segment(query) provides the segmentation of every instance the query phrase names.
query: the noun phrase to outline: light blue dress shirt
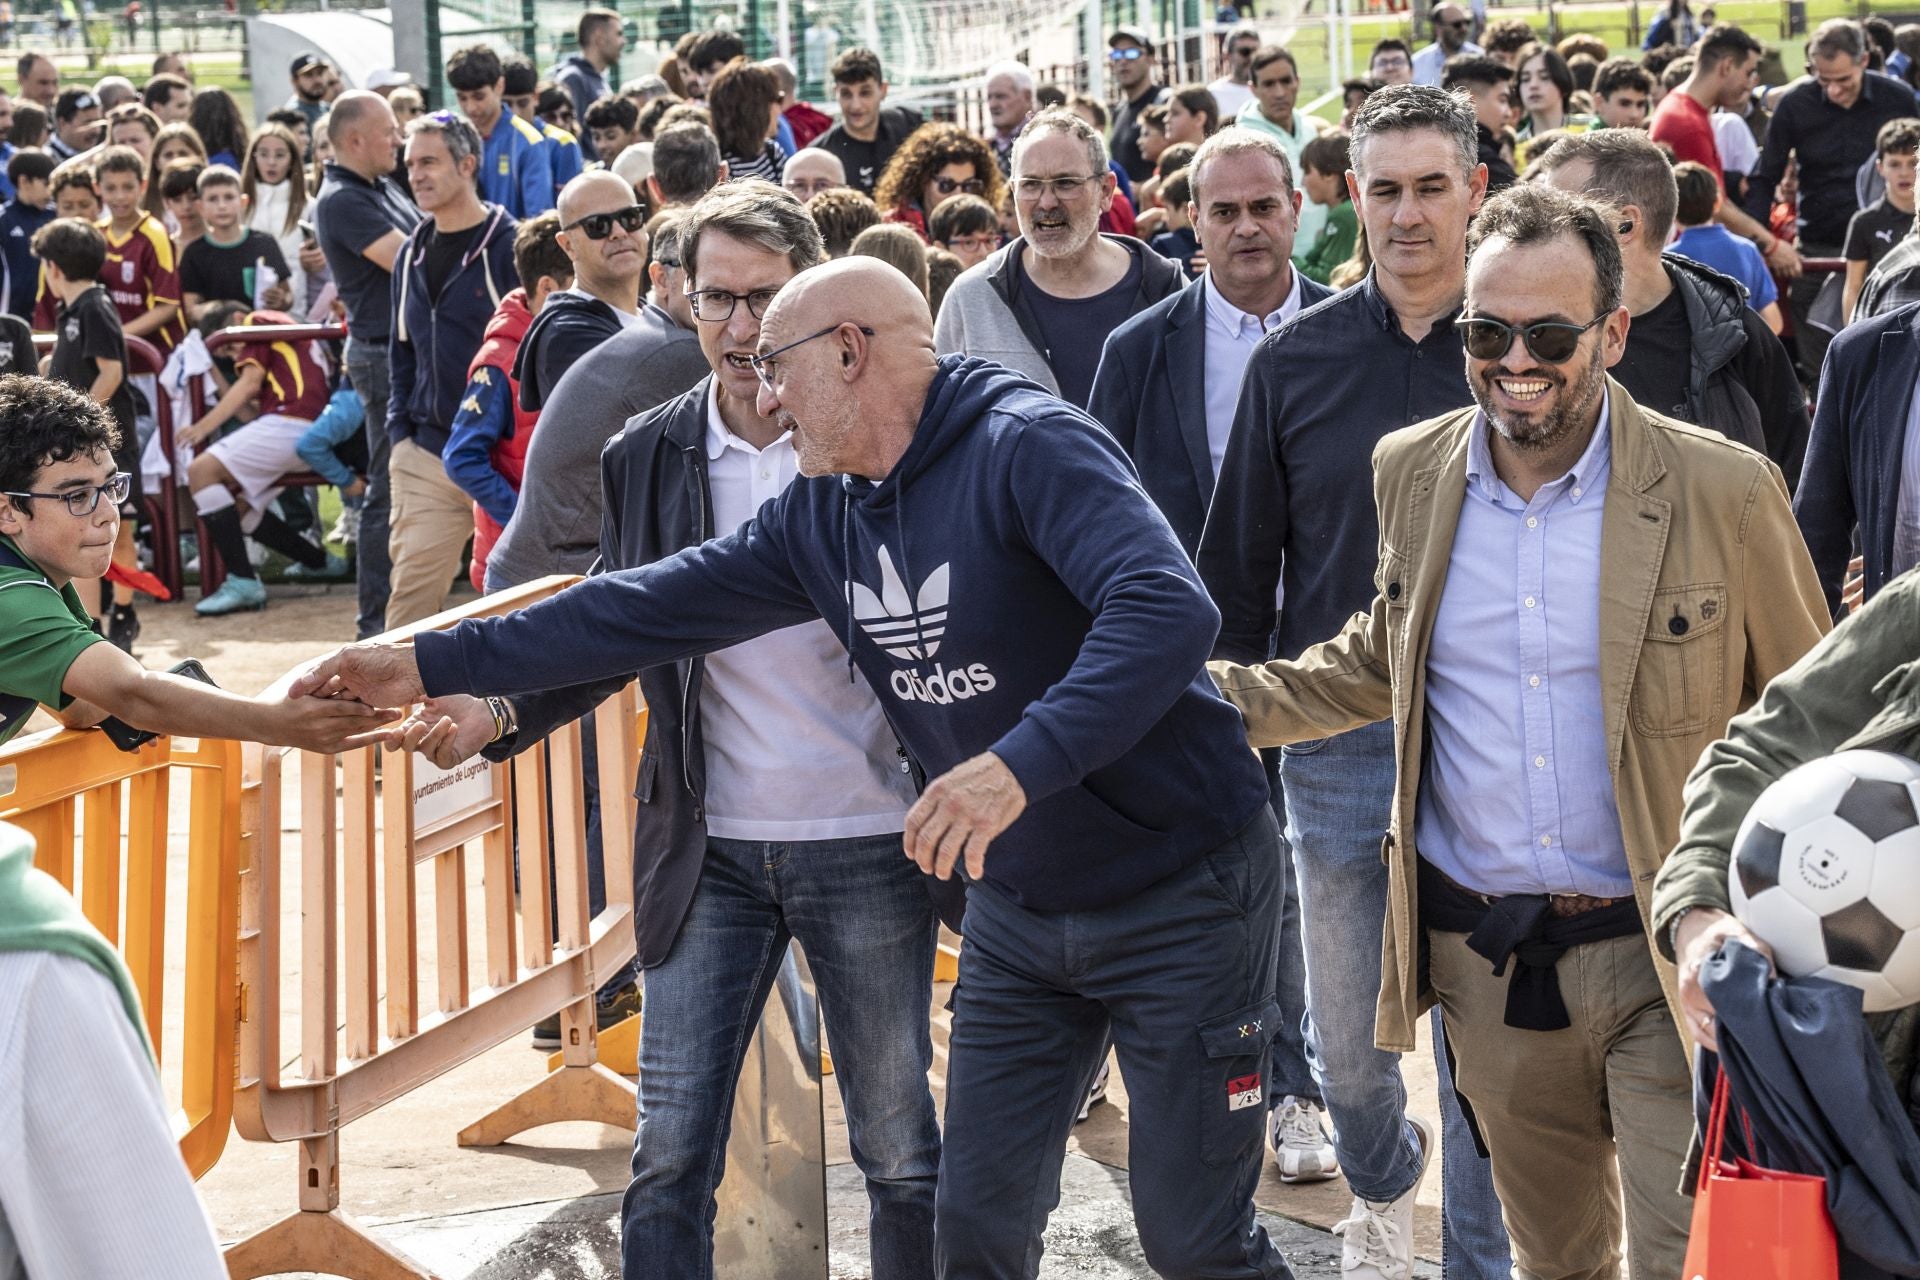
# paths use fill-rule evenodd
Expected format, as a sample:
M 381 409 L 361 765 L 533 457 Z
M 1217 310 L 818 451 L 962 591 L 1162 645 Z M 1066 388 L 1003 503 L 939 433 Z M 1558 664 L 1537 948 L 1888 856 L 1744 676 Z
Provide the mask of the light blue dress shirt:
M 1426 673 L 1428 741 L 1416 816 L 1416 843 L 1421 855 L 1457 882 L 1487 895 L 1576 893 L 1605 897 L 1629 897 L 1633 892 L 1610 773 L 1599 664 L 1599 591 L 1605 491 L 1610 477 L 1609 405 L 1603 394 L 1598 425 L 1589 446 L 1571 470 L 1524 502 L 1500 479 L 1493 464 L 1484 412 L 1475 418 L 1468 451 L 1466 492 L 1429 650 Z
M 1301 301 L 1300 276 L 1297 269 L 1293 272 L 1291 289 L 1279 309 L 1262 318 L 1243 311 L 1226 299 L 1212 282 L 1210 270 L 1200 280 L 1205 302 L 1204 389 L 1208 442 L 1214 482 L 1218 481 L 1238 402 L 1245 367 L 1253 351 L 1265 334 L 1298 313 Z

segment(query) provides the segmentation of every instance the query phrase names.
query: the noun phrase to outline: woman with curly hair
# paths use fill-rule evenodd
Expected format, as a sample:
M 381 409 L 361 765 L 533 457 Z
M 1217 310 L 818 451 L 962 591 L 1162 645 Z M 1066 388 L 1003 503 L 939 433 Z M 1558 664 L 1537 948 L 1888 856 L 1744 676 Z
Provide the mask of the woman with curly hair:
M 715 77 L 708 88 L 707 105 L 729 179 L 761 178 L 778 185 L 782 176 L 785 158 L 773 140 L 784 101 L 784 92 L 776 72 L 741 57 L 730 61 Z
M 209 163 L 225 165 L 238 171 L 249 148 L 250 136 L 238 103 L 229 92 L 215 85 L 197 90 L 191 104 L 188 121 L 204 145 Z
M 891 158 L 876 185 L 874 199 L 886 220 L 908 224 L 925 242 L 928 237 L 927 218 L 938 204 L 959 193 L 976 195 L 997 207 L 1004 186 L 994 155 L 986 142 L 954 123 L 930 123 L 920 127 L 904 141 Z

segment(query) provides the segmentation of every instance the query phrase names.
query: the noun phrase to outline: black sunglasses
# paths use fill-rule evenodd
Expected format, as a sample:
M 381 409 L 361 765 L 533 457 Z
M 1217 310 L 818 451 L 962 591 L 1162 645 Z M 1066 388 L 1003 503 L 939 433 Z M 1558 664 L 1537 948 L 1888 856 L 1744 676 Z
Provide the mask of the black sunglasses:
M 977 178 L 962 180 L 956 180 L 943 176 L 938 176 L 932 179 L 932 184 L 941 196 L 951 195 L 956 191 L 977 195 L 984 191 L 984 182 Z
M 1548 321 L 1516 326 L 1492 318 L 1480 317 L 1461 318 L 1453 322 L 1461 334 L 1465 350 L 1473 359 L 1487 361 L 1502 359 L 1508 352 L 1516 335 L 1521 337 L 1527 350 L 1534 358 L 1550 364 L 1562 364 L 1573 356 L 1584 334 L 1607 318 L 1605 313 L 1584 325 Z
M 579 227 L 590 241 L 606 240 L 612 233 L 615 223 L 630 234 L 639 232 L 645 226 L 646 216 L 644 208 L 636 204 L 619 210 L 585 215 L 560 229 L 567 232 Z

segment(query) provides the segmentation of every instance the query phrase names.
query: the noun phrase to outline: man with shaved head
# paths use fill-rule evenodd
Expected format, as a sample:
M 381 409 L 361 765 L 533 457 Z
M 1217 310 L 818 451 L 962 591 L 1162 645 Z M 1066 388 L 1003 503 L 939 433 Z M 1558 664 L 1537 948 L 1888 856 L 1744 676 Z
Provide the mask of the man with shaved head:
M 645 207 L 636 202 L 633 187 L 609 170 L 601 169 L 574 177 L 559 193 L 559 245 L 574 265 L 573 286 L 553 293 L 525 335 L 515 366 L 522 409 L 537 412 L 565 372 L 623 328 L 640 324 L 641 293 L 648 259 Z
M 784 224 L 769 203 L 722 237 L 696 220 L 681 243 L 699 323 L 758 331 L 750 360 L 717 343 L 716 386 L 755 378 L 762 439 L 790 437 L 799 476 L 735 531 L 640 568 L 604 573 L 520 613 L 419 636 L 412 645 L 362 643 L 316 663 L 295 682 L 396 705 L 459 693 L 504 695 L 513 705 L 562 679 L 603 681 L 721 651 L 785 629 L 824 623 L 848 656 L 780 667 L 782 681 L 825 667 L 841 689 L 851 667 L 865 678 L 899 744 L 809 779 L 830 797 L 872 785 L 877 764 L 924 785 L 887 860 L 967 887 L 966 941 L 952 1027 L 934 1262 L 875 1274 L 1014 1277 L 1030 1275 L 1074 1120 L 1111 1035 L 1132 1102 L 1132 1198 L 1146 1259 L 1161 1274 L 1278 1278 L 1292 1274 L 1252 1212 L 1260 1169 L 1281 886 L 1278 836 L 1261 767 L 1203 669 L 1219 620 L 1189 560 L 1112 437 L 1088 416 L 1000 365 L 959 355 L 936 357 L 927 305 L 899 272 L 876 260 L 850 259 L 811 269 L 783 288 L 778 262 L 755 271 L 752 251 Z M 480 749 L 492 729 L 472 733 L 431 704 L 394 735 L 406 747 Z M 739 896 L 778 895 L 803 860 L 761 843 L 737 870 Z M 649 804 L 697 805 L 690 780 L 661 769 L 641 791 Z M 822 740 L 844 749 L 828 715 L 791 738 L 811 767 Z M 766 945 L 753 940 L 723 962 L 770 983 Z M 657 1122 L 643 1098 L 635 1167 L 646 1165 Z M 703 884 L 682 937 L 713 928 Z M 638 1182 L 627 1198 L 629 1232 L 652 1198 Z M 628 1277 L 658 1265 L 627 1242 Z M 702 446 L 713 459 L 736 447 L 717 429 Z M 732 709 L 741 724 L 759 723 L 751 695 Z M 705 1008 L 699 1036 L 730 1033 Z
M 383 631 L 390 581 L 390 444 L 382 407 L 389 403 L 387 347 L 393 326 L 392 285 L 394 264 L 400 248 L 422 216 L 410 197 L 391 177 L 402 135 L 387 100 L 374 92 L 355 90 L 343 93 L 334 103 L 327 131 L 335 156 L 327 165 L 312 217 L 319 245 L 349 316 L 345 364 L 351 384 L 367 406 L 368 481 L 357 546 L 357 636 L 364 637 Z

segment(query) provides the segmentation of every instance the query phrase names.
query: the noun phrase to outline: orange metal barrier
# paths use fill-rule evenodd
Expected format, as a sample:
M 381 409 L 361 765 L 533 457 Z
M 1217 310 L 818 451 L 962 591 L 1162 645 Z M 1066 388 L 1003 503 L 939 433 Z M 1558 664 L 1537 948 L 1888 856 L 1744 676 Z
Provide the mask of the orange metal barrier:
M 634 957 L 631 887 L 632 790 L 643 718 L 631 683 L 595 713 L 608 905 L 590 919 L 579 729 L 572 724 L 504 765 L 479 760 L 445 774 L 411 755 L 385 754 L 377 799 L 373 748 L 335 757 L 301 753 L 299 795 L 282 797 L 284 750 L 247 747 L 240 961 L 247 998 L 241 1037 L 236 1125 L 248 1140 L 300 1143 L 299 1210 L 227 1251 L 234 1280 L 286 1271 L 318 1271 L 366 1280 L 427 1276 L 417 1265 L 379 1243 L 339 1210 L 339 1138 L 342 1127 L 560 1012 L 564 1066 L 459 1133 L 461 1145 L 493 1145 L 534 1126 L 565 1120 L 593 1120 L 629 1128 L 635 1123 L 635 1087 L 598 1062 L 593 996 L 600 982 Z M 298 808 L 300 921 L 295 945 L 282 952 L 280 836 L 284 803 Z M 577 579 L 557 576 L 488 597 L 390 635 L 447 627 L 460 619 L 506 613 L 552 594 Z M 298 991 L 298 1072 L 282 1071 L 281 1001 Z M 467 858 L 476 844 L 482 867 L 479 938 L 469 939 Z M 415 869 L 432 863 L 432 918 L 420 919 Z M 420 990 L 423 950 L 431 950 L 435 979 L 430 996 Z M 484 956 L 485 985 L 469 989 L 470 957 Z M 518 905 L 513 877 L 516 841 L 520 869 Z M 344 779 L 336 806 L 336 769 Z
M 152 1042 L 164 1065 L 178 1058 L 180 1079 L 176 1121 L 183 1159 L 196 1178 L 214 1165 L 226 1144 L 233 1112 L 235 1036 L 240 998 L 236 976 L 240 847 L 241 747 L 229 741 L 158 738 L 133 753 L 122 753 L 99 731 L 52 730 L 19 738 L 0 748 L 0 819 L 26 829 L 36 840 L 36 865 L 76 893 L 85 915 L 121 952 L 142 1002 Z M 190 826 L 184 900 L 170 901 L 167 880 L 170 799 L 176 770 L 187 773 Z M 184 1026 L 177 1046 L 162 1035 L 169 934 L 184 937 Z

